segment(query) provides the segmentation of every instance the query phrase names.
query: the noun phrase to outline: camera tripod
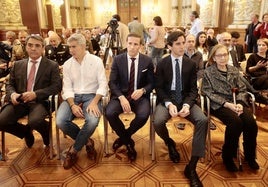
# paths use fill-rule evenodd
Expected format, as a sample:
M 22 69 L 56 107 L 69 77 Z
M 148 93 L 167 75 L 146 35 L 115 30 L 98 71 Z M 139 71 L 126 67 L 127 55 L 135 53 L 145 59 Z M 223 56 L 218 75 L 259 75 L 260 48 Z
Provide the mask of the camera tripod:
M 122 49 L 122 45 L 118 30 L 111 28 L 113 29 L 109 32 L 108 39 L 108 40 L 106 44 L 104 55 L 103 61 L 104 65 L 105 68 L 107 63 L 107 62 L 110 49 L 112 52 L 112 57 L 118 54 L 119 54 L 120 50 Z M 104 34 L 108 30 L 109 26 L 108 26 L 105 31 Z

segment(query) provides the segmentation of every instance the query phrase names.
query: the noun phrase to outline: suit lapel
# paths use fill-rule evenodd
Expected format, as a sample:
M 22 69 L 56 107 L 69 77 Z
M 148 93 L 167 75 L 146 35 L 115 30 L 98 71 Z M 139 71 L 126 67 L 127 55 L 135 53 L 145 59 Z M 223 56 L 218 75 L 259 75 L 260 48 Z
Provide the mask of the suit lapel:
M 137 82 L 136 80 L 137 84 L 137 88 L 140 82 L 141 76 L 141 72 L 143 69 L 143 63 L 141 63 L 142 61 L 142 57 L 143 56 L 139 55 L 138 63 L 139 61 L 138 65 L 137 76 Z
M 24 87 L 26 91 L 27 89 L 27 71 L 28 63 L 29 59 L 27 59 L 29 58 L 25 59 L 22 65 L 22 72 L 23 70 L 22 74 L 25 75 L 23 81 L 23 89 Z
M 123 74 L 123 77 L 126 77 L 124 80 L 128 81 L 125 83 L 128 85 L 129 76 L 128 67 L 128 59 L 126 54 L 125 52 L 125 56 L 124 54 L 120 60 L 121 60 L 121 64 L 120 62 L 119 65 L 120 66 L 122 66 L 122 69 L 121 69 Z M 120 68 L 121 68 L 121 67 L 118 67 Z
M 44 61 L 44 57 L 42 57 L 42 58 L 39 65 L 36 76 L 35 81 L 34 87 L 38 82 L 45 69 L 46 62 Z

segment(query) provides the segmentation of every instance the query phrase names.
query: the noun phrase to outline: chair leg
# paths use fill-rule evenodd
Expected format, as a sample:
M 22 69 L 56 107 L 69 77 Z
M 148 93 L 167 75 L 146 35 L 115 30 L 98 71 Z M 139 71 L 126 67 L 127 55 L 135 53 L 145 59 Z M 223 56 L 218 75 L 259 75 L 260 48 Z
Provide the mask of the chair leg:
M 108 155 L 109 154 L 108 143 L 108 122 L 105 116 L 103 114 L 103 118 L 104 130 L 104 151 L 105 155 Z
M 5 132 L 3 131 L 1 132 L 2 138 L 2 159 L 0 160 L 5 161 L 6 160 L 5 157 Z
M 50 151 L 49 158 L 52 159 L 53 159 L 53 142 L 52 127 L 53 129 L 52 124 L 52 115 L 50 112 L 49 117 L 49 136 L 50 148 L 49 146 Z
M 59 161 L 61 156 L 60 149 L 60 139 L 59 135 L 60 131 L 59 133 L 59 129 L 56 125 L 56 138 L 57 152 L 57 158 Z
M 243 171 L 242 164 L 242 160 L 240 150 L 240 138 L 239 138 L 237 150 L 237 157 L 239 165 L 239 171 Z
M 156 156 L 155 155 L 155 133 L 153 125 L 153 123 L 150 123 L 150 138 L 149 142 L 150 140 L 150 144 L 149 147 L 150 145 L 149 149 L 151 156 L 152 161 L 154 161 Z

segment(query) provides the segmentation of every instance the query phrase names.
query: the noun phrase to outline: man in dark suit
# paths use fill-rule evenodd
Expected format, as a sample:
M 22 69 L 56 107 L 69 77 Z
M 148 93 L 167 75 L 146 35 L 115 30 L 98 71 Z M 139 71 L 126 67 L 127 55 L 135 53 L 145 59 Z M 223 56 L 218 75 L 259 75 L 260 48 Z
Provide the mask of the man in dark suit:
M 138 34 L 130 33 L 127 38 L 127 52 L 126 52 L 115 57 L 111 69 L 109 82 L 109 86 L 111 93 L 111 99 L 106 109 L 106 116 L 112 128 L 117 134 L 119 137 L 113 144 L 114 151 L 115 151 L 124 144 L 126 147 L 128 156 L 131 161 L 135 161 L 137 154 L 134 145 L 134 141 L 130 138 L 134 133 L 144 126 L 150 114 L 150 104 L 149 97 L 153 87 L 154 80 L 152 59 L 140 53 L 139 52 L 141 45 L 141 38 Z M 126 129 L 123 123 L 119 118 L 119 115 L 123 112 L 128 113 L 132 111 L 135 115 L 135 118 L 130 122 L 130 127 Z
M 237 60 L 239 63 L 245 60 L 246 60 L 245 54 L 244 51 L 244 47 L 240 44 L 238 42 L 239 37 L 240 39 L 240 34 L 236 31 L 234 31 L 230 33 L 231 35 L 231 46 L 233 51 L 235 52 Z
M 194 130 L 192 146 L 192 154 L 191 159 L 184 171 L 185 176 L 190 180 L 190 185 L 199 187 L 203 186 L 196 172 L 196 166 L 199 158 L 205 156 L 205 144 L 207 128 L 207 118 L 199 107 L 195 104 L 198 95 L 197 86 L 197 76 L 195 63 L 190 59 L 184 55 L 185 45 L 185 38 L 184 33 L 177 31 L 170 33 L 167 39 L 167 44 L 171 54 L 163 59 L 158 65 L 156 69 L 156 85 L 155 87 L 157 96 L 158 104 L 155 111 L 154 118 L 154 127 L 156 132 L 164 141 L 168 147 L 170 159 L 175 163 L 180 162 L 180 155 L 176 148 L 176 144 L 170 137 L 165 123 L 172 117 L 181 116 L 191 121 L 195 127 Z
M 61 39 L 57 33 L 53 32 L 49 37 L 49 42 L 50 44 L 45 47 L 45 56 L 49 59 L 54 61 L 58 63 L 60 67 L 64 64 L 64 62 L 68 60 L 71 56 L 71 55 L 69 52 L 69 46 L 61 42 Z
M 259 16 L 258 14 L 255 14 L 251 15 L 251 21 L 252 21 L 248 26 L 246 30 L 245 40 L 247 45 L 247 53 L 253 53 L 251 52 L 257 53 L 257 40 L 258 38 L 254 35 L 254 31 L 257 26 L 258 25 L 262 22 L 259 21 Z
M 3 107 L 0 116 L 0 131 L 4 131 L 12 134 L 20 138 L 25 138 L 26 144 L 30 149 L 34 142 L 34 137 L 31 130 L 37 130 L 41 135 L 46 146 L 49 146 L 49 126 L 45 119 L 48 113 L 45 100 L 51 95 L 59 93 L 61 89 L 61 80 L 59 74 L 59 69 L 57 63 L 53 62 L 42 56 L 44 49 L 44 42 L 42 37 L 35 35 L 31 35 L 26 40 L 26 50 L 29 56 L 29 58 L 18 61 L 15 62 L 10 73 L 10 77 L 6 86 L 7 98 L 9 102 L 6 106 Z M 24 125 L 17 123 L 18 119 L 28 114 L 28 125 Z

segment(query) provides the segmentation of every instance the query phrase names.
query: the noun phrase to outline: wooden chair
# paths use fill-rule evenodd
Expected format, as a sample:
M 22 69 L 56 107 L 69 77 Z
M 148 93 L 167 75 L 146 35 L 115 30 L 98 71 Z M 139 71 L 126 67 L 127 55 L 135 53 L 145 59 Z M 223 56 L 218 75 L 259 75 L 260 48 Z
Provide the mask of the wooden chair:
M 58 100 L 58 95 L 50 95 L 47 101 L 48 105 L 48 112 L 49 112 L 47 117 L 49 124 L 49 140 L 50 144 L 49 149 L 49 158 L 52 159 L 53 157 L 53 144 L 52 127 L 52 122 L 53 116 L 52 114 L 54 110 L 54 105 L 56 108 Z M 5 132 L 3 131 L 1 132 L 2 138 L 2 159 L 3 161 L 6 160 L 5 145 Z M 5 95 L 3 95 L 1 101 L 3 105 Z

